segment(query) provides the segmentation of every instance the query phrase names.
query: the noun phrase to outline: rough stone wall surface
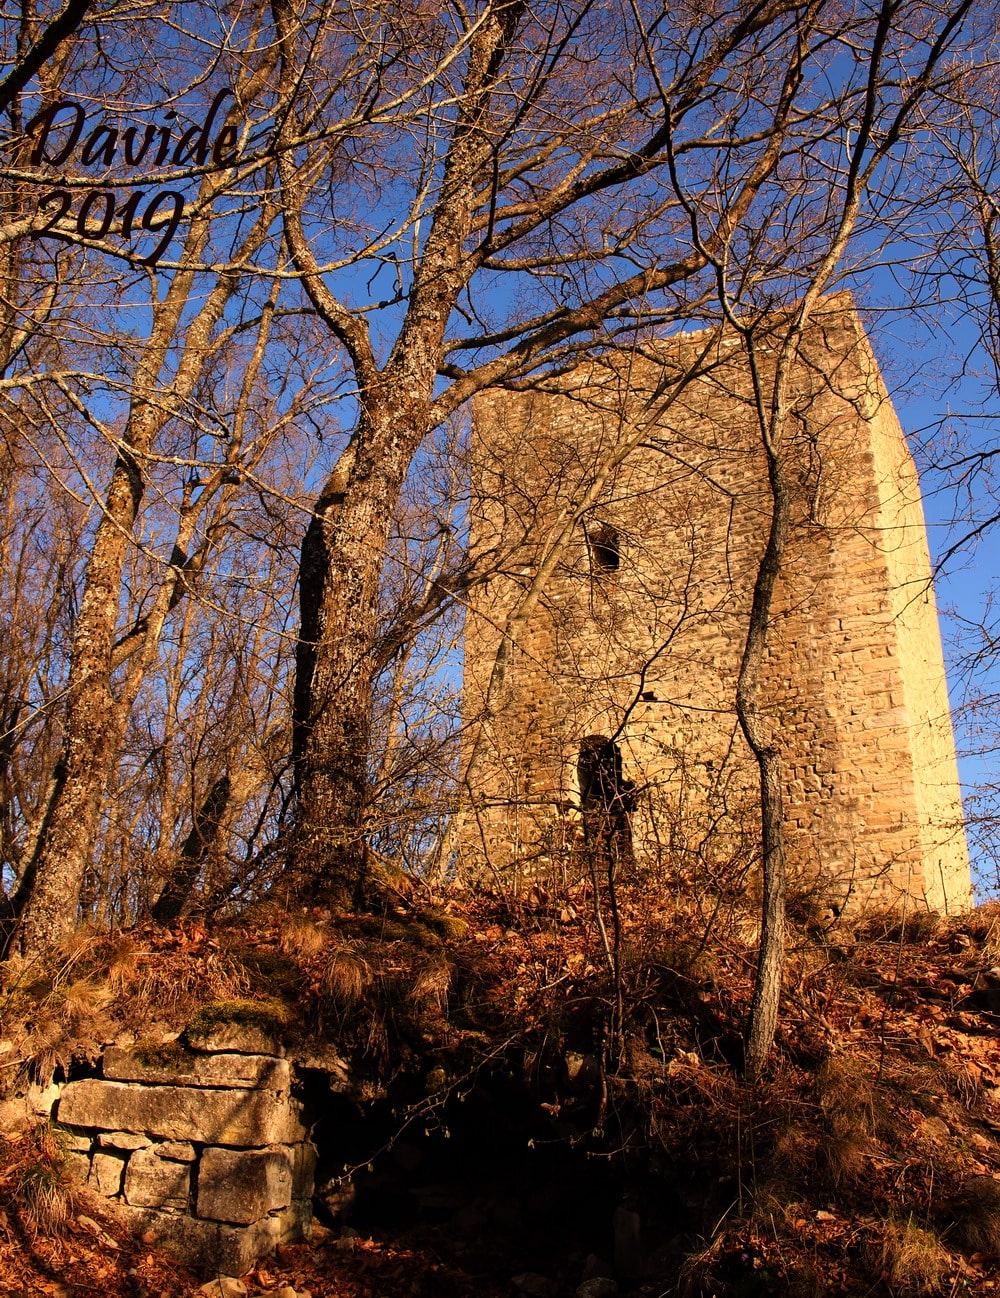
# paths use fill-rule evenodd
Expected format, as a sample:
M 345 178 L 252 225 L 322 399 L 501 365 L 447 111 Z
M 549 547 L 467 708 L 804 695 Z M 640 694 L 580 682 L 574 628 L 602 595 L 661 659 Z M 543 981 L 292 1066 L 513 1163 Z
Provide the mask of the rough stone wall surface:
M 487 394 L 477 401 L 474 422 L 472 545 L 496 575 L 475 592 L 467 617 L 465 683 L 467 780 L 472 806 L 461 841 L 465 862 L 537 878 L 557 868 L 580 837 L 579 753 L 587 735 L 614 740 L 636 791 L 632 823 L 636 865 L 667 861 L 680 881 L 752 852 L 759 822 L 756 770 L 736 720 L 734 698 L 756 570 L 767 535 L 771 501 L 749 369 L 739 340 L 708 332 L 643 347 L 573 371 L 544 392 Z M 943 664 L 917 474 L 867 341 L 847 295 L 829 299 L 801 343 L 781 446 L 796 483 L 788 562 L 780 580 L 764 694 L 785 771 L 785 816 L 793 875 L 843 905 L 897 905 L 905 895 L 937 910 L 961 911 L 970 901 L 969 872 Z M 598 540 L 615 529 L 620 563 L 610 568 Z
M 241 1053 L 203 1054 L 179 1047 L 147 1053 L 111 1048 L 103 1058 L 103 1077 L 70 1082 L 63 1089 L 54 1115 L 78 1177 L 110 1200 L 133 1227 L 193 1266 L 239 1276 L 278 1244 L 296 1242 L 309 1234 L 316 1155 L 303 1120 L 302 1105 L 291 1095 L 292 1070 L 286 1059 Z M 247 1044 L 233 1029 L 231 1048 Z

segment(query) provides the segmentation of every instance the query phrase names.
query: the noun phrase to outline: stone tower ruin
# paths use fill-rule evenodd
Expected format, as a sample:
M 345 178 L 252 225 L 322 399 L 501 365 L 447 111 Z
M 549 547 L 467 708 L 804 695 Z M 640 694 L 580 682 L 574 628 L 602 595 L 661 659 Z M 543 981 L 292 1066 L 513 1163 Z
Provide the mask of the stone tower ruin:
M 737 723 L 734 698 L 757 566 L 767 535 L 771 501 L 745 345 L 729 332 L 712 330 L 638 345 L 563 372 L 528 391 L 495 391 L 479 397 L 474 410 L 471 546 L 491 577 L 472 594 L 466 628 L 464 757 L 469 801 L 460 853 L 472 869 L 484 862 L 521 880 L 566 870 L 584 835 L 589 806 L 610 808 L 637 870 L 654 860 L 681 883 L 745 860 L 751 872 L 760 827 L 756 769 Z M 799 347 L 785 436 L 796 481 L 790 557 L 779 585 L 766 688 L 770 718 L 782 756 L 789 862 L 796 886 L 840 907 L 898 906 L 904 898 L 936 911 L 956 912 L 970 905 L 970 876 L 942 654 L 917 474 L 868 342 L 848 294 L 826 299 Z M 759 356 L 764 387 L 774 373 L 766 346 Z

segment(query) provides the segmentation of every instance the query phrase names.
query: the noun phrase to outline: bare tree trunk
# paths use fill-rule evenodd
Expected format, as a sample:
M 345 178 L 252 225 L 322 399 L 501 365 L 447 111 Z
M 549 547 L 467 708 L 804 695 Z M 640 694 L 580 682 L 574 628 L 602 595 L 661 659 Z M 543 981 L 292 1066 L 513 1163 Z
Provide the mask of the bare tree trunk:
M 771 1048 L 777 1026 L 786 937 L 785 876 L 785 852 L 780 759 L 773 753 L 756 754 L 760 773 L 763 863 L 762 925 L 755 980 L 745 1044 L 745 1067 L 749 1077 L 756 1077 L 763 1068 Z
M 364 833 L 371 727 L 372 671 L 377 635 L 379 581 L 391 524 L 391 507 L 399 493 L 412 454 L 429 424 L 426 403 L 414 402 L 410 409 L 395 401 L 379 411 L 365 412 L 356 434 L 358 453 L 349 455 L 350 467 L 335 471 L 320 497 L 303 545 L 300 574 L 301 635 L 298 649 L 293 723 L 298 825 L 290 863 L 296 888 L 308 897 L 351 908 L 364 900 L 367 856 Z
M 18 941 L 24 955 L 37 955 L 71 929 L 76 921 L 80 888 L 97 832 L 101 798 L 111 765 L 120 750 L 122 720 L 111 691 L 110 661 L 126 550 L 143 493 L 142 474 L 133 455 L 122 452 L 117 461 L 90 560 L 74 637 L 63 750 L 55 775 L 55 789 L 33 857 L 25 864 L 15 901 L 20 913 Z
M 194 818 L 193 827 L 182 847 L 180 857 L 169 879 L 151 910 L 151 917 L 155 923 L 167 925 L 179 919 L 184 912 L 206 857 L 216 843 L 232 791 L 230 778 L 228 772 L 215 781 Z
M 779 449 L 765 436 L 772 510 L 768 541 L 758 568 L 747 635 L 736 691 L 737 717 L 756 760 L 760 778 L 763 885 L 762 923 L 756 976 L 745 1045 L 745 1065 L 748 1076 L 756 1077 L 767 1061 L 777 1024 L 786 937 L 785 886 L 785 847 L 781 759 L 777 743 L 761 710 L 761 675 L 765 659 L 776 583 L 782 568 L 790 524 L 790 496 Z

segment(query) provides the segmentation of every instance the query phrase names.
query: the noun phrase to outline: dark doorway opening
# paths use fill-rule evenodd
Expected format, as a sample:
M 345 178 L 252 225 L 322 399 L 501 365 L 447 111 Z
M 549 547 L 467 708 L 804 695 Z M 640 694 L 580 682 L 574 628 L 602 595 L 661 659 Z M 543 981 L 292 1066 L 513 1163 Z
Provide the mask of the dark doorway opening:
M 595 846 L 609 848 L 618 859 L 632 858 L 632 841 L 629 817 L 635 806 L 635 783 L 623 777 L 621 750 L 618 744 L 605 736 L 591 735 L 582 740 L 577 766 L 581 805 L 583 811 L 585 836 Z

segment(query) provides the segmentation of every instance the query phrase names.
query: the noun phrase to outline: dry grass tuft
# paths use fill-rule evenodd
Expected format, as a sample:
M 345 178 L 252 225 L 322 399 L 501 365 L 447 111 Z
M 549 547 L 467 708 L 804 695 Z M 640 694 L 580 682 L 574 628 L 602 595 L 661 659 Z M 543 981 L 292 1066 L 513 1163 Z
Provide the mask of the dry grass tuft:
M 280 927 L 279 946 L 283 955 L 305 959 L 310 959 L 318 954 L 326 944 L 326 934 L 323 928 L 306 915 L 291 915 L 284 919 Z
M 109 940 L 105 956 L 107 967 L 107 978 L 109 986 L 116 995 L 126 995 L 135 984 L 141 968 L 141 952 L 133 937 L 127 934 L 119 934 Z
M 79 1188 L 74 1181 L 64 1155 L 50 1132 L 41 1127 L 34 1137 L 34 1148 L 19 1170 L 10 1195 L 10 1202 L 24 1224 L 37 1232 L 48 1235 L 58 1235 L 63 1232 L 68 1222 L 76 1213 L 80 1196 Z
M 347 947 L 342 947 L 333 953 L 322 974 L 321 985 L 325 995 L 342 1007 L 349 1007 L 360 1001 L 372 981 L 372 971 L 370 965 L 356 952 Z
M 933 1231 L 916 1223 L 911 1216 L 907 1218 L 893 1217 L 884 1222 L 880 1240 L 872 1249 L 872 1260 L 882 1277 L 898 1295 L 925 1295 L 939 1291 L 945 1278 L 951 1269 L 951 1257 Z
M 819 1153 L 834 1184 L 841 1185 L 857 1180 L 865 1166 L 871 1147 L 874 1124 L 874 1094 L 870 1080 L 856 1061 L 834 1056 L 824 1062 L 815 1077 L 820 1104 L 827 1118 L 827 1129 L 820 1138 Z
M 23 1064 L 23 1071 L 26 1078 L 35 1085 L 46 1086 L 51 1082 L 57 1067 L 63 1066 L 64 1062 L 55 1046 L 50 1043 L 44 1043 L 25 1057 Z
M 816 1085 L 821 1106 L 829 1114 L 847 1112 L 867 1114 L 869 1131 L 871 1127 L 874 1095 L 872 1083 L 863 1064 L 857 1060 L 837 1055 L 827 1058 L 816 1073 Z
M 107 1006 L 113 998 L 113 994 L 106 983 L 97 982 L 88 978 L 80 978 L 62 989 L 62 1005 L 76 1027 L 82 1026 L 97 1017 Z
M 1000 1255 L 1000 1183 L 991 1175 L 980 1175 L 971 1178 L 963 1185 L 961 1194 L 955 1205 L 956 1228 L 954 1234 L 963 1247 L 970 1251 Z
M 721 1236 L 700 1251 L 690 1254 L 682 1261 L 678 1275 L 677 1293 L 683 1298 L 702 1298 L 706 1291 L 705 1285 L 710 1283 L 712 1271 L 718 1262 L 723 1246 L 723 1240 Z
M 55 964 L 65 972 L 81 961 L 86 961 L 93 958 L 105 941 L 104 935 L 88 922 L 79 925 L 75 930 L 60 941 L 54 953 Z
M 852 1128 L 844 1115 L 837 1115 L 833 1120 L 833 1129 L 821 1138 L 819 1152 L 831 1180 L 835 1186 L 848 1185 L 858 1180 L 866 1167 L 871 1144 L 868 1132 L 860 1127 Z
M 445 1008 L 453 974 L 452 967 L 443 961 L 430 963 L 418 971 L 409 993 L 409 998 L 415 1002 L 432 1001 L 441 1011 Z
M 819 1266 L 809 1258 L 803 1258 L 790 1267 L 784 1279 L 783 1298 L 824 1298 L 829 1292 L 827 1277 Z
M 796 1178 L 815 1168 L 816 1149 L 815 1141 L 799 1127 L 795 1125 L 787 1125 L 778 1132 L 770 1158 L 770 1165 L 776 1175 L 786 1178 Z
M 977 1106 L 982 1096 L 982 1071 L 973 1064 L 960 1061 L 944 1070 L 944 1080 L 949 1093 L 956 1097 L 967 1109 L 972 1110 Z
M 944 922 L 938 913 L 930 911 L 912 911 L 904 916 L 897 910 L 892 910 L 867 912 L 856 925 L 855 933 L 858 940 L 864 942 L 922 945 L 940 934 L 944 926 Z

